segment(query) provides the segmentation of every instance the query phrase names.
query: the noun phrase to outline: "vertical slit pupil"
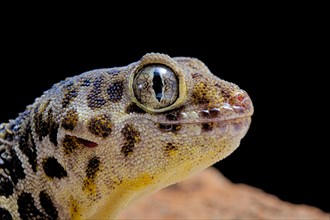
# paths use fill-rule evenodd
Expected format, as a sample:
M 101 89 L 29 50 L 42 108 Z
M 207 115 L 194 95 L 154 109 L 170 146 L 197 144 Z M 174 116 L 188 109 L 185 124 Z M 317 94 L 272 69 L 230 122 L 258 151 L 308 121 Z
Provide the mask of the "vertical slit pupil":
M 163 84 L 162 79 L 160 73 L 156 68 L 154 72 L 153 83 L 153 89 L 154 89 L 157 100 L 160 101 L 163 95 L 162 90 Z

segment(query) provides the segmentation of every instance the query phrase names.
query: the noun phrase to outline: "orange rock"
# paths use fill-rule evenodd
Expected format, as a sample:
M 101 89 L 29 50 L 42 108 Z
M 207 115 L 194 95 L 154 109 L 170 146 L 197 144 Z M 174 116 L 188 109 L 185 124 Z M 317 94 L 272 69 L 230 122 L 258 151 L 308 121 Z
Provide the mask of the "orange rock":
M 223 176 L 215 168 L 210 168 L 189 179 L 164 189 L 145 198 L 137 202 L 125 210 L 119 217 L 121 219 L 321 219 L 330 220 L 330 214 L 324 212 L 317 208 L 305 205 L 295 205 L 281 200 L 256 188 L 242 184 L 233 184 Z

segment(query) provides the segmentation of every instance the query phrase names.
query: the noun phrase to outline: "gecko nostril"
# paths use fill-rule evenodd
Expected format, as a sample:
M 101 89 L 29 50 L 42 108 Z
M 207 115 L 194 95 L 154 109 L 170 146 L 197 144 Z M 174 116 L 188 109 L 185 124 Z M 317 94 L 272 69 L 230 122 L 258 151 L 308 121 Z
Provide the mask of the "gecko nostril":
M 253 107 L 252 102 L 249 96 L 244 90 L 241 90 L 237 92 L 228 100 L 228 103 L 231 109 L 236 113 L 242 114 L 246 112 L 253 112 Z
M 231 97 L 229 101 L 229 104 L 233 106 L 238 106 L 243 107 L 244 104 L 242 103 L 247 99 L 249 99 L 249 97 L 245 91 L 240 91 L 236 93 L 235 92 L 234 96 Z
M 233 110 L 237 113 L 242 113 L 246 112 L 253 113 L 253 105 L 251 100 L 248 94 L 243 90 L 241 90 L 234 95 L 230 101 L 232 103 L 230 103 Z
M 243 101 L 246 96 L 244 93 L 239 92 L 237 93 L 236 93 L 234 97 L 235 101 L 235 104 L 239 104 Z
M 158 123 L 158 126 L 160 130 L 165 131 L 171 131 L 172 130 L 172 126 L 173 125 L 169 124 Z

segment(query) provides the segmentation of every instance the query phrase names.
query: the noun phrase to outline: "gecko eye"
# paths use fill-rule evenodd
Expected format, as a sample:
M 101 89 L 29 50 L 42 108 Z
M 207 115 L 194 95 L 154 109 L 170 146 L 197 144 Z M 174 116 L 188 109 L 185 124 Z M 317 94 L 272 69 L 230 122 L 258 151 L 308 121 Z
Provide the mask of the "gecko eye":
M 179 93 L 179 83 L 178 78 L 174 72 L 171 69 L 164 65 L 152 65 L 146 66 L 139 71 L 136 75 L 133 82 L 133 90 L 136 98 L 140 103 L 148 108 L 153 109 L 159 109 L 167 107 L 171 105 L 178 99 Z

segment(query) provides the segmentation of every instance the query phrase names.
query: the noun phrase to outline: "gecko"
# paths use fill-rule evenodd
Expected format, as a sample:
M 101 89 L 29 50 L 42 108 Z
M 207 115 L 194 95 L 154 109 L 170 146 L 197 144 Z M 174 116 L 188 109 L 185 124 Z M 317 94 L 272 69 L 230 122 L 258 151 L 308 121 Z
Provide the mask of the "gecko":
M 76 76 L 66 78 L 45 92 L 14 119 L 0 125 L 0 219 L 6 220 L 19 219 L 25 220 L 32 219 L 114 219 L 120 211 L 135 201 L 165 187 L 188 178 L 231 154 L 239 145 L 249 128 L 254 109 L 249 94 L 234 84 L 214 76 L 205 64 L 196 58 L 184 57 L 172 57 L 159 53 L 147 53 L 138 61 L 123 67 L 106 68 L 89 71 Z

